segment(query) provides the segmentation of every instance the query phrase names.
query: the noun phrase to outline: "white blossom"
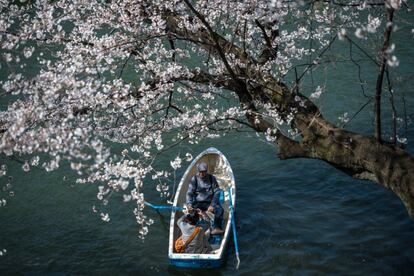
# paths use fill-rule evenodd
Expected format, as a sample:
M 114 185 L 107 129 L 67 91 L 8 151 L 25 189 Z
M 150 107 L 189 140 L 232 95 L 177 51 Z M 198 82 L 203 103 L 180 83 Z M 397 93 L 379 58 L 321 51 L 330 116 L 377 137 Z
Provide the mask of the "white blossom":
M 169 197 L 169 184 L 175 170 L 181 168 L 183 159 L 188 162 L 193 160 L 192 154 L 178 155 L 163 167 L 158 156 L 176 146 L 182 150 L 184 144 L 195 145 L 205 138 L 217 138 L 231 131 L 246 128 L 246 114 L 254 115 L 254 122 L 260 124 L 263 117 L 274 126 L 265 132 L 267 141 L 274 141 L 276 132 L 280 130 L 294 138 L 300 132 L 292 128 L 298 108 L 307 106 L 309 100 L 299 95 L 294 98 L 298 106 L 287 111 L 276 105 L 254 97 L 255 113 L 240 104 L 239 95 L 224 85 L 233 81 L 221 57 L 209 47 L 203 47 L 203 37 L 187 39 L 184 34 L 207 34 L 204 24 L 194 16 L 182 1 L 95 1 L 89 5 L 84 1 L 60 0 L 56 1 L 35 1 L 28 5 L 11 5 L 6 1 L 1 2 L 8 8 L 0 14 L 0 29 L 2 36 L 0 62 L 3 75 L 0 79 L 1 93 L 11 98 L 10 103 L 0 111 L 0 154 L 7 156 L 22 156 L 22 170 L 27 171 L 36 165 L 49 172 L 59 168 L 61 164 L 68 164 L 77 176 L 75 184 L 99 184 L 96 196 L 100 205 L 106 206 L 114 193 L 121 193 L 124 202 L 132 202 L 140 238 L 145 238 L 153 221 L 145 214 L 144 186 L 153 182 L 161 197 Z M 353 1 L 361 4 L 356 8 L 344 7 L 320 0 L 311 10 L 304 1 L 227 1 L 225 6 L 221 0 L 192 1 L 212 28 L 237 47 L 224 47 L 226 60 L 237 76 L 252 91 L 260 87 L 255 78 L 246 77 L 239 72 L 248 72 L 253 76 L 263 76 L 263 82 L 289 79 L 296 65 L 307 61 L 322 68 L 326 59 L 318 54 L 328 47 L 336 33 L 341 40 L 354 31 L 357 37 L 367 39 L 381 28 L 380 15 L 364 1 Z M 393 43 L 386 52 L 388 66 L 398 66 Z M 312 100 L 318 99 L 326 88 L 316 83 L 316 90 L 303 92 Z M 166 22 L 165 12 L 171 15 L 179 15 L 176 27 Z M 270 48 L 278 51 L 270 59 L 258 62 Z M 94 205 L 93 211 L 109 222 L 109 216 Z M 387 0 L 388 5 L 395 9 L 400 8 L 402 1 Z M 264 26 L 264 32 L 272 41 L 265 41 L 257 22 Z M 8 174 L 6 164 L 1 164 L 0 176 Z M 168 39 L 179 39 L 172 50 Z M 270 91 L 264 91 L 262 96 L 272 96 Z M 349 120 L 346 112 L 339 120 Z M 8 189 L 9 195 L 13 196 L 14 192 Z M 236 50 L 243 45 L 243 51 Z
M 39 156 L 35 156 L 31 158 L 30 163 L 31 166 L 38 166 L 40 160 Z
M 23 50 L 24 57 L 27 58 L 31 57 L 34 51 L 35 50 L 33 46 L 29 46 L 31 47 L 25 47 Z
M 181 164 L 182 160 L 178 155 L 174 160 L 170 162 L 171 167 L 175 170 L 176 170 L 181 167 Z
M 105 213 L 100 213 L 100 215 L 101 219 L 105 222 L 109 222 L 110 220 L 109 214 Z
M 388 59 L 387 60 L 387 64 L 391 67 L 395 67 L 399 66 L 399 61 L 395 55 L 393 55 Z
M 373 33 L 375 33 L 380 25 L 381 25 L 381 21 L 378 17 L 374 17 L 370 15 L 368 15 L 368 21 L 367 28 L 366 28 L 368 32 Z
M 348 112 L 345 112 L 343 115 L 339 116 L 339 120 L 343 123 L 348 123 L 350 119 L 348 116 Z
M 346 36 L 346 29 L 342 28 L 338 31 L 338 37 L 340 40 L 344 40 Z
M 4 199 L 0 199 L 0 207 L 2 207 L 6 206 L 7 202 L 6 199 L 2 198 Z
M 407 138 L 405 137 L 401 137 L 397 135 L 397 141 L 402 144 L 407 144 Z
M 193 157 L 191 153 L 186 153 L 185 157 L 186 155 L 186 161 L 189 162 L 193 159 Z
M 318 85 L 315 91 L 316 92 L 313 92 L 310 96 L 311 99 L 318 99 L 321 95 L 323 91 L 323 89 L 319 86 Z
M 387 0 L 386 3 L 390 5 L 393 9 L 399 9 L 401 7 L 402 1 L 400 0 Z
M 7 173 L 7 166 L 4 164 L 0 166 L 0 177 L 5 176 Z
M 363 35 L 363 30 L 361 28 L 357 28 L 355 32 L 355 36 L 358 38 L 363 39 L 361 38 L 365 38 L 364 33 Z
M 388 48 L 386 51 L 387 54 L 392 54 L 394 52 L 395 48 L 395 44 L 393 42 Z
M 123 201 L 126 202 L 127 202 L 131 201 L 132 197 L 131 195 L 125 195 L 124 193 L 123 197 Z
M 30 170 L 30 166 L 28 161 L 26 160 L 23 165 L 22 167 L 25 172 L 29 172 Z

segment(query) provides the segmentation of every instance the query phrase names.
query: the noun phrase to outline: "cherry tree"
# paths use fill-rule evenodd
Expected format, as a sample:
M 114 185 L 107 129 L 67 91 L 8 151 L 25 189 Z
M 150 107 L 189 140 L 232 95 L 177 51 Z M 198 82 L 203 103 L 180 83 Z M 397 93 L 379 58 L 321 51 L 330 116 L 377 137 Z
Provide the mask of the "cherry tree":
M 387 89 L 393 94 L 390 72 L 399 62 L 392 39 L 395 17 L 411 10 L 407 0 L 307 0 L 299 1 L 277 0 L 151 0 L 58 0 L 16 1 L 0 0 L 1 64 L 1 97 L 9 102 L 0 112 L 0 153 L 3 157 L 16 156 L 23 160 L 22 169 L 26 171 L 37 165 L 49 172 L 66 162 L 78 175 L 77 183 L 99 183 L 98 197 L 105 204 L 111 192 L 122 192 L 125 201 L 136 201 L 134 213 L 143 238 L 153 220 L 145 216 L 143 186 L 149 178 L 157 181 L 156 189 L 166 197 L 170 188 L 166 181 L 185 159 L 191 160 L 191 153 L 178 155 L 171 162 L 171 170 L 156 168 L 155 161 L 163 152 L 184 142 L 194 144 L 205 138 L 219 137 L 225 133 L 246 128 L 262 134 L 277 148 L 279 159 L 302 158 L 320 159 L 355 178 L 369 180 L 385 186 L 397 194 L 405 205 L 410 216 L 414 218 L 414 160 L 400 145 L 406 142 L 395 127 L 391 140 L 382 137 L 381 122 L 381 95 Z M 316 103 L 324 92 L 323 84 L 310 91 L 303 90 L 303 79 L 326 61 L 324 57 L 335 43 L 347 43 L 365 55 L 378 69 L 375 98 L 363 107 L 375 110 L 376 118 L 371 137 L 346 130 L 342 124 L 326 121 Z M 366 51 L 359 41 L 372 41 L 377 48 Z M 5 163 L 1 161 L 1 176 L 8 175 Z M 115 145 L 124 145 L 118 153 L 110 149 Z M 345 123 L 353 118 L 345 114 L 341 118 Z M 397 125 L 398 117 L 394 107 L 393 122 Z M 101 212 L 102 220 L 109 221 L 109 215 Z

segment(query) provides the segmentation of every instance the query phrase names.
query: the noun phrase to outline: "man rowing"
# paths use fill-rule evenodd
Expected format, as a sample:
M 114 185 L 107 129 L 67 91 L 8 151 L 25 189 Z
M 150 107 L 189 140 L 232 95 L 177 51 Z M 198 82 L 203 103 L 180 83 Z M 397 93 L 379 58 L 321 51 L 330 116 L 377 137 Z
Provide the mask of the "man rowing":
M 186 196 L 187 206 L 188 210 L 199 209 L 204 212 L 206 211 L 214 213 L 214 227 L 211 233 L 212 235 L 221 234 L 224 232 L 221 227 L 223 220 L 223 213 L 224 211 L 219 201 L 220 197 L 220 190 L 219 186 L 215 177 L 207 172 L 208 168 L 207 164 L 203 162 L 199 163 L 197 167 L 198 173 L 192 177 L 189 186 Z

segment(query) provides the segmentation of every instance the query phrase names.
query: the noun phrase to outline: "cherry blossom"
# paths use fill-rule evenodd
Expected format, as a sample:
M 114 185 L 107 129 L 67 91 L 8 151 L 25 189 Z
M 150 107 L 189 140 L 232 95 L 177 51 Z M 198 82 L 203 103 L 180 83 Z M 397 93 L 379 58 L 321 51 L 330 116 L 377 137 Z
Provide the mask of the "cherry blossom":
M 266 140 L 273 143 L 280 132 L 294 140 L 300 132 L 293 123 L 297 112 L 313 108 L 312 100 L 319 99 L 325 88 L 323 84 L 316 84 L 311 90 L 298 92 L 301 87 L 300 80 L 292 86 L 294 104 L 287 109 L 268 100 L 273 97 L 272 85 L 283 83 L 287 89 L 293 73 L 306 60 L 303 77 L 325 62 L 323 55 L 335 43 L 348 43 L 352 33 L 364 41 L 381 33 L 388 23 L 381 14 L 386 9 L 403 10 L 405 0 L 387 0 L 376 6 L 377 1 L 303 1 L 267 0 L 227 1 L 213 0 L 184 1 L 172 0 L 74 1 L 70 0 L 52 1 L 41 0 L 13 2 L 2 0 L 0 4 L 0 28 L 1 42 L 0 65 L 4 76 L 0 80 L 0 93 L 8 102 L 8 106 L 0 110 L 0 154 L 4 156 L 22 156 L 22 170 L 28 172 L 33 166 L 51 172 L 66 164 L 77 173 L 76 184 L 97 184 L 97 199 L 105 207 L 113 193 L 121 193 L 124 202 L 134 202 L 133 214 L 139 226 L 139 237 L 144 238 L 153 222 L 145 213 L 143 186 L 150 182 L 162 197 L 169 197 L 171 178 L 182 165 L 182 160 L 191 161 L 195 153 L 173 154 L 170 161 L 159 164 L 159 156 L 186 143 L 194 145 L 204 138 L 217 138 L 231 131 L 249 128 L 258 131 L 264 119 L 269 123 L 263 131 Z M 398 66 L 400 62 L 394 51 L 395 45 L 391 44 L 387 51 L 387 63 L 389 67 Z M 260 97 L 249 95 L 249 99 L 236 92 L 241 87 L 254 91 L 262 91 Z M 0 160 L 0 178 L 7 175 L 7 166 Z M 110 221 L 109 214 L 93 209 L 105 222 Z M 350 116 L 346 113 L 339 118 L 343 122 L 348 122 Z

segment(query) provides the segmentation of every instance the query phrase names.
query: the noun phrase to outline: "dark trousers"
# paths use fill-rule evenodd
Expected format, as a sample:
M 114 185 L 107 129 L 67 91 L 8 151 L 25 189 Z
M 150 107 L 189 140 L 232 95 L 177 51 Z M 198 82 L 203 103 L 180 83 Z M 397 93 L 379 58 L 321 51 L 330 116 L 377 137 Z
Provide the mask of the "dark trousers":
M 223 221 L 223 217 L 224 211 L 221 205 L 219 204 L 217 204 L 214 209 L 214 222 L 213 227 L 217 227 L 222 228 Z M 210 205 L 210 203 L 206 202 L 196 202 L 193 204 L 193 208 L 203 210 L 201 211 L 206 211 Z

